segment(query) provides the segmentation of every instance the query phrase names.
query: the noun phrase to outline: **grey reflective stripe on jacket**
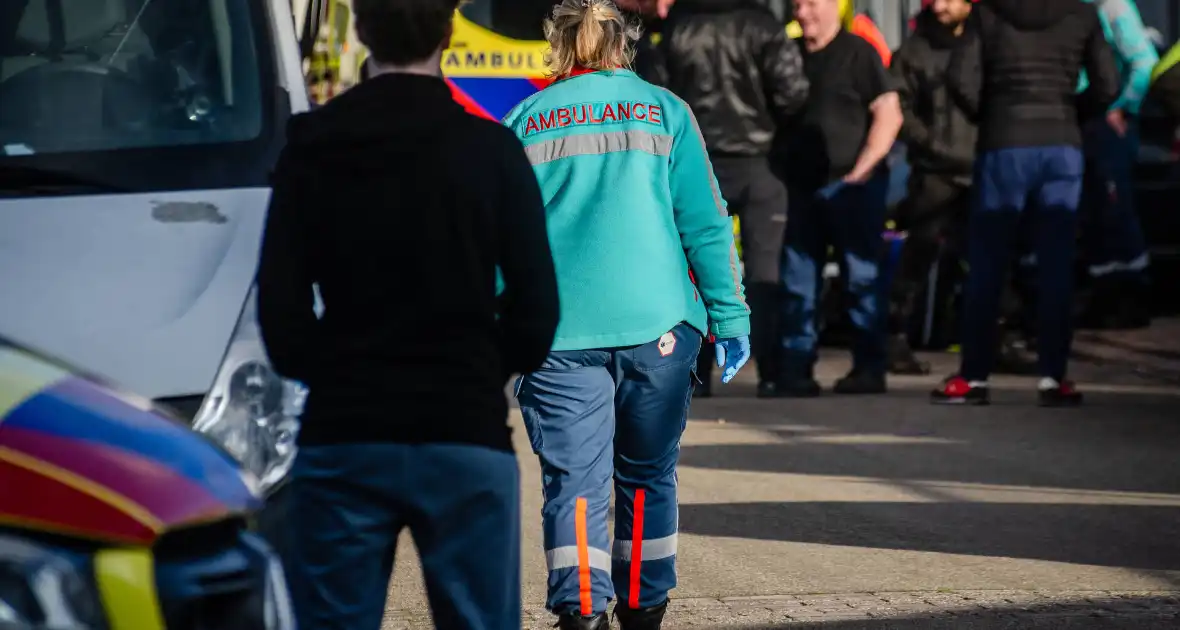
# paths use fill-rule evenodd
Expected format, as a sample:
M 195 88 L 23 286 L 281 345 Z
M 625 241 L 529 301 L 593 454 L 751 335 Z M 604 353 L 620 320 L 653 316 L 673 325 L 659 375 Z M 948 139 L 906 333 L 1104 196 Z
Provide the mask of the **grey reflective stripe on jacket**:
M 570 135 L 532 144 L 525 148 L 529 161 L 535 166 L 568 157 L 584 155 L 602 155 L 610 153 L 629 151 L 639 151 L 659 156 L 670 156 L 672 147 L 673 136 L 636 130 Z

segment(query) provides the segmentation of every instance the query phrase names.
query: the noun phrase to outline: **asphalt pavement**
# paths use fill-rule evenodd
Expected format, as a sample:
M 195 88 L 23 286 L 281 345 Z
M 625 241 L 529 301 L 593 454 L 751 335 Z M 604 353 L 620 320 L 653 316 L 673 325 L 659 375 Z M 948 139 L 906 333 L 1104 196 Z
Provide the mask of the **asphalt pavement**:
M 681 457 L 680 577 L 665 628 L 983 629 L 1016 628 L 1180 628 L 1180 387 L 1115 365 L 1076 364 L 1070 369 L 1088 396 L 1082 409 L 1036 408 L 1033 378 L 996 378 L 992 407 L 931 407 L 925 398 L 940 376 L 894 378 L 888 395 L 863 397 L 826 396 L 808 401 L 755 399 L 752 368 L 735 384 L 714 387 L 717 397 L 694 402 Z M 540 477 L 517 411 L 511 416 L 523 475 L 525 628 L 551 628 L 554 620 L 543 610 L 545 573 L 540 526 Z M 401 541 L 384 629 L 432 628 L 412 543 L 407 534 Z M 821 381 L 830 384 L 849 367 L 843 353 L 833 351 L 820 364 Z M 938 373 L 953 371 L 956 359 L 948 355 L 930 355 Z

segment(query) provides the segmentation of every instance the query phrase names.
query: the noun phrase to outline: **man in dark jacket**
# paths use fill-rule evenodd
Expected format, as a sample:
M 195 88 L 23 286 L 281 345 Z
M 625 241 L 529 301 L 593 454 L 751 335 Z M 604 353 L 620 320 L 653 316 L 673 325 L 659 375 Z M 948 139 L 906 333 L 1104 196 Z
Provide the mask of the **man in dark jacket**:
M 971 9 L 971 0 L 936 0 L 919 14 L 914 32 L 893 56 L 890 69 L 896 80 L 904 121 L 899 138 L 906 143 L 911 170 L 907 196 L 896 216 L 898 227 L 908 233 L 896 273 L 891 317 L 890 370 L 897 373 L 926 374 L 930 366 L 915 359 L 907 341 L 906 329 L 922 286 L 939 255 L 943 240 L 958 240 L 966 221 L 977 132 L 975 124 L 952 97 L 947 87 L 946 76 L 952 50 L 963 30 Z
M 1082 395 L 1065 379 L 1072 335 L 1071 311 L 1078 208 L 1082 190 L 1083 163 L 1081 129 L 1074 95 L 1083 66 L 1093 87 L 1092 96 L 1104 110 L 1114 101 L 1120 85 L 1115 61 L 1093 5 L 1074 0 L 983 0 L 972 10 L 963 45 L 955 48 L 947 78 L 962 107 L 980 121 L 977 164 L 967 248 L 970 271 L 966 284 L 961 372 L 947 379 L 932 395 L 932 402 L 986 404 L 989 400 L 987 382 L 992 367 L 1000 296 L 1023 211 L 1030 206 L 1038 270 L 1039 399 L 1042 405 L 1077 405 Z
M 519 478 L 507 423 L 506 383 L 511 374 L 539 369 L 551 346 L 558 318 L 557 290 L 539 187 L 523 148 L 506 127 L 465 114 L 440 76 L 440 53 L 448 46 L 457 0 L 354 0 L 359 39 L 372 51 L 371 77 L 313 112 L 293 118 L 275 173 L 257 281 L 261 333 L 275 370 L 310 387 L 291 481 L 292 539 L 288 573 L 300 629 L 373 628 L 380 626 L 399 530 L 409 526 L 421 556 L 437 627 L 520 628 Z M 312 310 L 317 287 L 325 307 L 321 318 Z
M 768 158 L 777 129 L 805 105 L 809 87 L 798 46 L 788 38 L 782 24 L 768 9 L 750 0 L 678 0 L 671 8 L 662 27 L 661 53 L 666 87 L 689 104 L 698 119 L 722 193 L 731 213 L 740 217 L 747 298 L 751 309 L 753 353 L 759 373 L 759 396 L 773 395 L 778 371 L 778 316 L 781 305 L 780 262 L 787 215 L 787 191 L 773 172 Z M 707 395 L 713 357 L 702 351 L 697 371 L 705 385 L 702 394 Z
M 804 54 L 804 69 L 810 83 L 808 103 L 788 124 L 784 149 L 784 175 L 788 186 L 791 209 L 784 243 L 783 284 L 786 295 L 782 327 L 782 373 L 776 394 L 787 397 L 813 397 L 822 392 L 813 370 L 818 358 L 817 310 L 821 288 L 820 280 L 830 249 L 835 250 L 848 300 L 848 314 L 853 330 L 853 369 L 834 384 L 833 391 L 844 394 L 873 394 L 887 391 L 884 323 L 878 266 L 883 243 L 888 175 L 885 165 L 904 120 L 894 82 L 876 49 L 867 40 L 844 29 L 839 0 L 796 0 L 794 6 L 801 33 L 799 40 Z

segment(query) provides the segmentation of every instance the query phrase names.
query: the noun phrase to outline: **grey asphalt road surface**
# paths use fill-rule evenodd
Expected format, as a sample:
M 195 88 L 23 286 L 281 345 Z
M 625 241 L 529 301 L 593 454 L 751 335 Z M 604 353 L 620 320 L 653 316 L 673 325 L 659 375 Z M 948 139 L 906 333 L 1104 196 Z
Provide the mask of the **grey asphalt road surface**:
M 1180 389 L 1116 368 L 1077 363 L 1072 372 L 1087 393 L 1087 405 L 1078 409 L 1036 408 L 1033 378 L 996 378 L 992 406 L 975 408 L 930 407 L 925 395 L 955 363 L 948 355 L 931 355 L 936 375 L 893 379 L 889 395 L 853 398 L 830 395 L 805 401 L 755 399 L 753 369 L 732 385 L 715 387 L 716 397 L 695 402 L 683 444 L 680 475 L 681 533 L 678 561 L 680 577 L 665 628 L 983 629 L 1014 628 L 1180 628 Z M 524 628 L 550 628 L 554 619 L 543 610 L 546 576 L 540 526 L 540 478 L 517 412 L 512 414 L 523 479 Z M 413 545 L 406 535 L 401 542 L 384 629 L 432 628 Z M 842 354 L 833 353 L 820 364 L 821 381 L 830 383 L 849 367 Z

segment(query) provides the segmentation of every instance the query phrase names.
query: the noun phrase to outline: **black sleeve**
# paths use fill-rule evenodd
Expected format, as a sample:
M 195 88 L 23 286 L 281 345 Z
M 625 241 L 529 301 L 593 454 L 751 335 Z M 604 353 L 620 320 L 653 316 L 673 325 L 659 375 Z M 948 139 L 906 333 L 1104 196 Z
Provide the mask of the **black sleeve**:
M 539 368 L 551 349 L 559 319 L 559 309 L 557 283 L 548 237 L 544 206 L 536 176 L 518 140 L 508 135 L 502 153 L 501 205 L 498 209 L 499 246 L 498 263 L 504 283 L 499 322 L 505 366 L 509 373 L 529 373 Z
M 977 6 L 968 17 L 963 34 L 959 37 L 952 51 L 946 75 L 949 92 L 969 118 L 978 119 L 980 111 L 983 82 L 982 14 L 985 8 Z
M 1093 17 L 1092 24 L 1085 46 L 1083 63 L 1089 83 L 1088 90 L 1088 99 L 1097 111 L 1105 112 L 1117 99 L 1121 90 L 1121 80 L 1113 51 L 1105 36 L 1097 10 L 1092 4 L 1086 7 Z
M 866 107 L 883 94 L 894 91 L 897 89 L 891 76 L 885 66 L 881 57 L 869 43 L 858 36 L 853 36 L 858 38 L 858 44 L 857 67 L 858 84 L 860 88 L 863 101 Z M 864 46 L 859 46 L 862 42 Z
M 892 57 L 890 72 L 899 95 L 900 105 L 904 116 L 904 120 L 900 135 L 901 140 L 912 146 L 928 149 L 931 141 L 931 134 L 926 124 L 916 115 L 915 105 L 920 87 L 915 71 L 912 57 L 914 44 L 908 43 L 902 45 Z
M 769 17 L 760 25 L 763 39 L 757 53 L 763 84 L 763 88 L 778 124 L 782 124 L 804 107 L 809 93 L 810 85 L 804 70 L 802 55 L 796 42 L 790 39 L 779 23 Z
M 268 208 L 257 276 L 258 319 L 263 343 L 275 371 L 282 376 L 304 382 L 309 382 L 314 364 L 318 322 L 314 309 L 314 281 L 310 233 L 308 216 L 315 206 L 309 195 L 308 174 L 299 172 L 288 149 L 284 149 L 272 175 L 272 191 Z

